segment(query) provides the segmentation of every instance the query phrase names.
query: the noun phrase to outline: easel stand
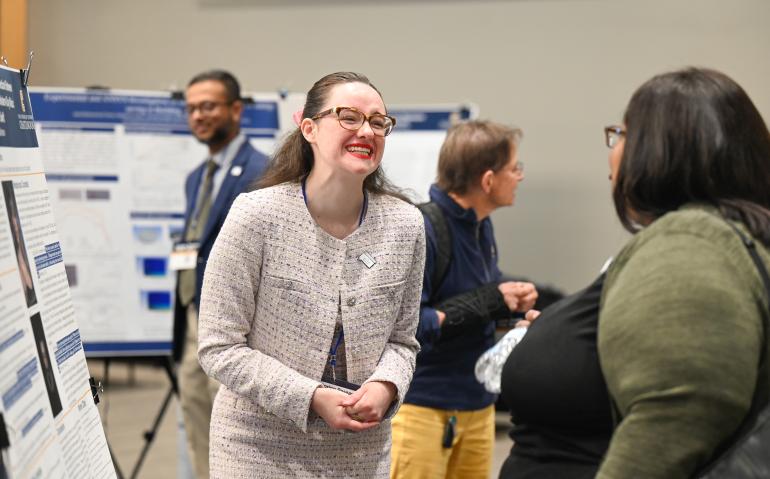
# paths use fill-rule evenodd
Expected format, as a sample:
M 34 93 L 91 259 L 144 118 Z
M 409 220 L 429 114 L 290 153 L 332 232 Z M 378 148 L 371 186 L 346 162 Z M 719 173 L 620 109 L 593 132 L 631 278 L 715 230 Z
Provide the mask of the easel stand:
M 101 383 L 97 383 L 92 375 L 89 379 L 89 383 L 91 390 L 91 394 L 94 401 L 95 405 L 99 404 L 101 400 L 99 394 L 104 392 L 103 386 Z M 105 441 L 118 479 L 123 479 L 124 476 L 118 462 L 117 457 L 114 453 L 108 439 L 105 434 Z M 106 384 L 108 380 L 109 362 L 109 357 L 105 361 L 105 371 L 104 384 Z
M 174 369 L 174 362 L 172 356 L 161 357 L 143 358 L 150 359 L 157 364 L 158 360 L 163 367 L 170 382 L 169 389 L 165 396 L 157 413 L 151 428 L 143 433 L 144 445 L 129 477 L 132 479 L 138 478 L 139 471 L 155 438 L 163 418 L 174 395 L 178 395 L 178 388 L 176 376 Z M 118 479 L 122 479 L 125 477 L 120 468 L 117 459 L 108 443 L 108 447 L 114 464 Z M 104 379 L 104 385 L 107 389 L 109 385 L 109 369 L 111 358 L 105 356 Z
M 116 473 L 118 479 L 124 479 L 125 476 L 123 474 L 118 463 L 117 458 L 114 453 L 108 441 L 107 440 L 107 444 L 108 448 Z
M 162 403 L 154 421 L 152 428 L 143 434 L 145 442 L 144 446 L 132 471 L 130 478 L 133 479 L 137 478 L 141 467 L 156 435 L 173 395 L 178 395 L 178 388 L 176 376 L 174 370 L 174 365 L 172 357 L 164 358 L 163 365 L 171 385 Z

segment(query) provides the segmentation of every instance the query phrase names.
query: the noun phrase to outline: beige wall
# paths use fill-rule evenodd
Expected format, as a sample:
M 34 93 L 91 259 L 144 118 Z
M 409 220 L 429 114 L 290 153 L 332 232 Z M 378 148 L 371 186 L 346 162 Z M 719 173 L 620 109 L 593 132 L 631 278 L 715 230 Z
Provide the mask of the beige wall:
M 590 281 L 606 257 L 614 253 L 626 238 L 613 215 L 609 196 L 607 153 L 600 128 L 619 121 L 631 92 L 653 74 L 687 65 L 709 66 L 725 71 L 744 86 L 766 119 L 770 118 L 770 0 L 561 0 L 477 1 L 423 0 L 406 1 L 340 0 L 133 0 L 29 0 L 29 48 L 36 51 L 32 85 L 63 86 L 103 85 L 131 89 L 181 88 L 192 74 L 209 67 L 225 67 L 238 74 L 246 90 L 261 91 L 283 88 L 304 91 L 323 74 L 341 69 L 358 70 L 370 76 L 391 103 L 426 103 L 468 101 L 479 104 L 482 117 L 522 126 L 526 135 L 520 152 L 527 172 L 514 208 L 498 211 L 494 216 L 503 269 L 512 274 L 528 275 L 573 291 Z

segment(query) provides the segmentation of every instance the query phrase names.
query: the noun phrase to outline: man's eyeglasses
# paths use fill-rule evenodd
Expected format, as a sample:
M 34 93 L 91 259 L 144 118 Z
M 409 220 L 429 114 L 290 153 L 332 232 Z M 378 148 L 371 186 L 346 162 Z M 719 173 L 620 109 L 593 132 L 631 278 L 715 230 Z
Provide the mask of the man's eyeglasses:
M 396 119 L 390 116 L 377 113 L 371 115 L 367 115 L 353 107 L 337 106 L 314 115 L 311 119 L 316 120 L 321 118 L 330 114 L 334 114 L 342 128 L 352 131 L 356 131 L 362 127 L 364 122 L 368 122 L 374 134 L 378 136 L 384 137 L 390 134 L 396 123 Z
M 610 148 L 614 148 L 626 134 L 626 130 L 622 127 L 618 126 L 608 126 L 604 128 L 606 145 Z
M 524 163 L 521 161 L 517 161 L 513 169 L 514 173 L 521 175 L 524 173 Z
M 188 116 L 193 115 L 196 110 L 205 115 L 210 114 L 220 106 L 225 105 L 229 105 L 233 103 L 231 102 L 204 101 L 197 104 L 187 104 L 185 107 L 185 111 Z

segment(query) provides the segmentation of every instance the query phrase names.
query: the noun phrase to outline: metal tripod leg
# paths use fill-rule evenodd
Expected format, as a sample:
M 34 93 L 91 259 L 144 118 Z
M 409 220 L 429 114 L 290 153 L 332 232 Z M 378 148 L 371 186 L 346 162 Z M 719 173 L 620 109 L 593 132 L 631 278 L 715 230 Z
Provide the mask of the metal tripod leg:
M 118 462 L 117 457 L 114 453 L 109 442 L 105 433 L 105 439 L 107 443 L 108 450 L 115 469 L 116 473 L 118 479 L 124 479 L 124 476 Z M 109 373 L 110 359 L 106 357 L 104 365 L 104 387 L 107 388 L 109 387 Z
M 155 420 L 151 429 L 144 432 L 145 443 L 135 466 L 131 473 L 130 479 L 137 479 L 139 471 L 152 444 L 170 402 L 174 394 L 178 394 L 177 382 L 173 367 L 172 359 L 169 357 L 164 363 L 164 368 L 171 383 L 170 388 L 166 395 L 156 416 Z
M 118 479 L 124 479 L 125 476 L 123 474 L 118 463 L 117 458 L 114 453 L 108 441 L 107 440 L 107 444 L 108 448 L 116 473 Z

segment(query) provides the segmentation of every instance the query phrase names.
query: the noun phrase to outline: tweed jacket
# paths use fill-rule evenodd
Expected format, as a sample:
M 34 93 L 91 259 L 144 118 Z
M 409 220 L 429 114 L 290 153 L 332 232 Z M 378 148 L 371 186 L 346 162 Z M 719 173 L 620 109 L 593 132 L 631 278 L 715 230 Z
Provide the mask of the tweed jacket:
M 287 183 L 238 196 L 234 203 L 209 257 L 203 285 L 199 324 L 199 359 L 205 372 L 223 384 L 213 406 L 211 436 L 211 476 L 250 477 L 324 477 L 338 471 L 337 477 L 388 477 L 390 438 L 389 417 L 378 427 L 357 434 L 332 430 L 309 409 L 312 396 L 319 383 L 327 360 L 337 317 L 341 318 L 344 329 L 348 381 L 359 384 L 376 380 L 393 382 L 397 389 L 397 404 L 402 401 L 411 379 L 419 344 L 415 338 L 423 276 L 425 245 L 423 218 L 416 208 L 387 195 L 370 195 L 362 226 L 342 241 L 318 227 L 306 209 L 300 183 Z M 370 268 L 359 258 L 365 253 L 376 261 Z

